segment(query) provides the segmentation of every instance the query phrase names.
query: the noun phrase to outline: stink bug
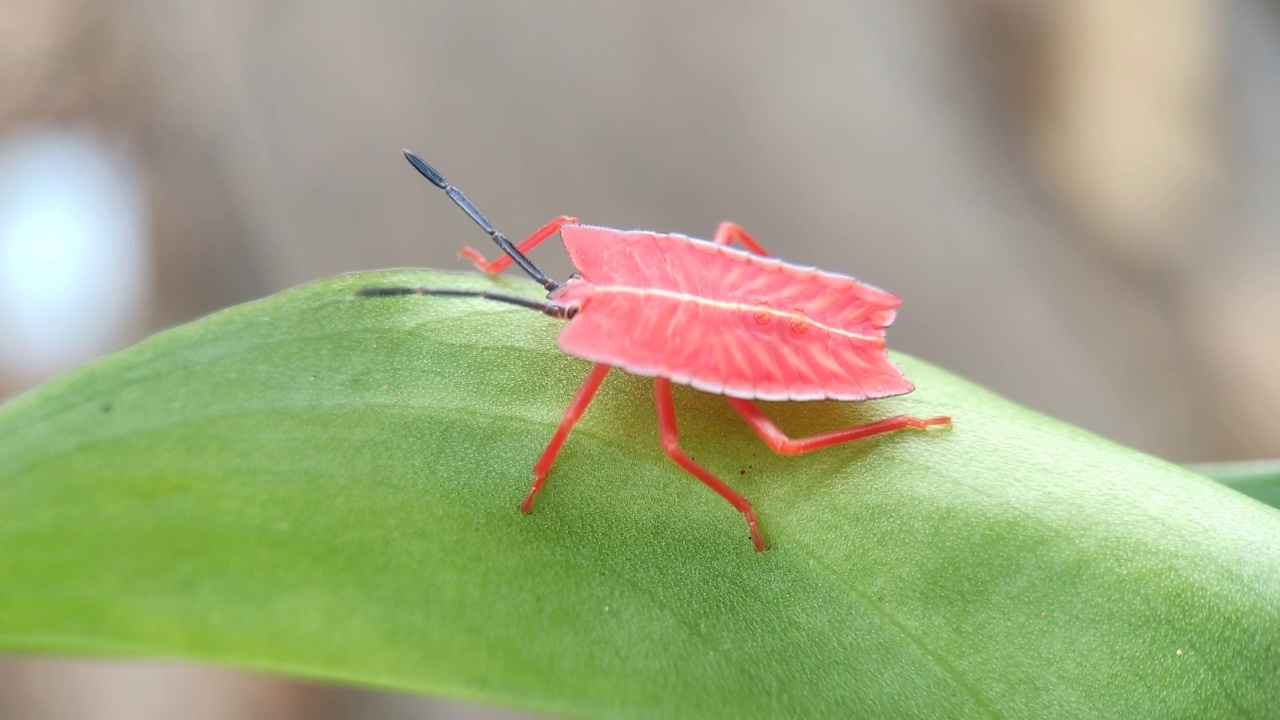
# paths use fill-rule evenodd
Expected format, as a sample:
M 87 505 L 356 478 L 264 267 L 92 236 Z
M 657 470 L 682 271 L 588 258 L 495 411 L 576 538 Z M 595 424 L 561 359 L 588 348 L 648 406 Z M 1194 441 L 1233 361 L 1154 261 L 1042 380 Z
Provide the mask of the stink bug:
M 884 333 L 901 301 L 891 294 L 848 277 L 773 259 L 744 229 L 732 223 L 721 223 L 711 242 L 679 235 L 588 226 L 567 215 L 554 219 L 517 246 L 500 233 L 462 193 L 420 157 L 406 150 L 405 157 L 418 172 L 440 189 L 496 243 L 505 255 L 490 263 L 475 249 L 465 248 L 459 254 L 487 273 L 496 274 L 514 264 L 549 291 L 545 302 L 485 291 L 399 287 L 365 288 L 357 294 L 368 297 L 416 295 L 478 297 L 534 309 L 567 323 L 557 340 L 562 351 L 595 364 L 565 412 L 559 426 L 533 470 L 534 479 L 520 510 L 529 513 L 565 440 L 612 368 L 654 379 L 657 416 L 664 451 L 669 458 L 731 504 L 746 519 L 756 551 L 766 550 L 751 503 L 686 455 L 679 446 L 672 382 L 723 396 L 773 452 L 791 456 L 898 430 L 950 426 L 950 417 L 917 418 L 901 416 L 803 438 L 790 438 L 750 401 L 860 401 L 906 394 L 914 388 L 887 358 Z M 561 284 L 548 277 L 524 255 L 558 232 L 578 272 Z

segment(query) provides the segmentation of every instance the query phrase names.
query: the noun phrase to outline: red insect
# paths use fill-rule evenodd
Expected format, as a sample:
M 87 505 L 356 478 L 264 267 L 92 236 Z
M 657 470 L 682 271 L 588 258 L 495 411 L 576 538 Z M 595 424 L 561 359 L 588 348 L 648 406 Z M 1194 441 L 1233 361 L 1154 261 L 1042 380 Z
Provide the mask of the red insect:
M 568 323 L 557 339 L 562 351 L 596 364 L 562 416 L 563 420 L 533 470 L 534 480 L 520 510 L 529 513 L 565 440 L 613 366 L 637 375 L 655 378 L 656 407 L 663 448 L 668 457 L 730 503 L 746 519 L 755 549 L 765 551 L 751 503 L 686 455 L 680 448 L 671 387 L 673 382 L 723 396 L 773 452 L 792 456 L 893 431 L 950 426 L 950 417 L 920 418 L 901 416 L 803 438 L 789 438 L 750 401 L 869 400 L 905 394 L 913 389 L 885 354 L 885 331 L 901 301 L 897 297 L 849 277 L 772 259 L 739 225 L 722 222 L 711 242 L 678 235 L 580 225 L 575 217 L 556 218 L 517 246 L 500 233 L 461 192 L 422 159 L 406 150 L 405 155 L 414 168 L 449 196 L 506 254 L 492 263 L 470 247 L 459 253 L 487 273 L 499 273 L 514 263 L 548 290 L 547 303 L 485 291 L 425 288 L 367 288 L 358 293 L 363 296 L 433 295 L 478 297 L 531 308 Z M 538 269 L 525 254 L 558 232 L 578 272 L 559 284 Z M 729 247 L 736 241 L 747 250 Z

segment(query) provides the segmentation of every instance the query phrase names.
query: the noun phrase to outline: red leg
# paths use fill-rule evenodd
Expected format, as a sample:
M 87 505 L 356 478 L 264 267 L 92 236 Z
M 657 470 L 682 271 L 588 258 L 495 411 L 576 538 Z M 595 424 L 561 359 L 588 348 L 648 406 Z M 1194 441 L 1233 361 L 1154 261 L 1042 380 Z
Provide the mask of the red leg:
M 520 253 L 525 254 L 558 232 L 563 225 L 575 225 L 579 223 L 579 219 L 568 216 L 561 216 L 548 223 L 542 228 L 516 246 Z M 486 260 L 480 252 L 470 247 L 464 247 L 459 253 L 459 257 L 472 261 L 478 269 L 490 274 L 496 274 L 501 272 L 512 264 L 513 260 L 510 256 L 505 255 L 491 262 Z
M 679 446 L 678 433 L 670 380 L 658 377 L 655 381 L 655 393 L 658 421 L 664 450 L 668 457 L 727 501 L 745 517 L 756 550 L 762 552 L 766 549 L 757 527 L 757 521 L 752 508 L 748 501 L 710 473 L 687 457 Z
M 520 507 L 521 512 L 529 514 L 536 496 L 540 491 L 561 448 L 568 436 L 583 414 L 611 368 L 605 364 L 597 364 L 587 377 L 566 409 L 559 427 L 534 468 L 534 479 L 530 490 Z
M 833 431 L 803 438 L 790 438 L 752 403 L 741 399 L 727 398 L 731 405 L 764 442 L 777 454 L 789 456 L 798 455 L 825 448 L 882 434 L 907 429 L 924 430 L 933 427 L 950 427 L 951 419 L 945 416 L 923 419 L 905 416 L 897 416 L 860 426 Z
M 721 222 L 712 240 L 717 244 L 729 246 L 736 240 L 747 250 L 754 254 L 768 257 L 769 253 L 762 248 L 741 226 L 731 222 Z

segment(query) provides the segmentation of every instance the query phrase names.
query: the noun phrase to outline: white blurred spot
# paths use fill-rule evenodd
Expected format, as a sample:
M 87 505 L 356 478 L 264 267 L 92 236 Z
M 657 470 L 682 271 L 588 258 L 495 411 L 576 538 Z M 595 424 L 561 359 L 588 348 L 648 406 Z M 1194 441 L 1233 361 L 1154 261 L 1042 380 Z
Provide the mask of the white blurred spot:
M 129 158 L 94 134 L 72 130 L 44 129 L 11 137 L 0 145 L 0 365 L 24 375 L 42 376 L 120 346 L 141 320 L 149 298 L 150 267 L 146 237 L 146 208 L 139 173 Z

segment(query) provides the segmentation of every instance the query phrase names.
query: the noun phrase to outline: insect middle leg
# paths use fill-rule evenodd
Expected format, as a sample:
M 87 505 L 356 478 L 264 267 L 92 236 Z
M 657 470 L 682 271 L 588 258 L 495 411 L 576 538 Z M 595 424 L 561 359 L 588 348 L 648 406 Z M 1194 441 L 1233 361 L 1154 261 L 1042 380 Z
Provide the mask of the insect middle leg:
M 767 257 L 771 255 L 760 246 L 744 228 L 734 222 L 722 222 L 718 227 L 712 241 L 720 245 L 731 246 L 735 240 L 742 245 L 745 249 L 754 254 Z
M 727 398 L 731 405 L 772 451 L 780 455 L 793 456 L 882 434 L 909 429 L 923 430 L 934 427 L 948 427 L 951 423 L 951 417 L 941 416 L 925 419 L 906 416 L 897 416 L 863 425 L 800 438 L 791 438 L 751 402 L 734 398 Z
M 749 527 L 752 541 L 756 550 L 762 552 L 766 549 L 758 529 L 757 519 L 749 502 L 705 469 L 698 465 L 684 453 L 680 447 L 671 384 L 669 380 L 664 378 L 655 378 L 655 395 L 659 429 L 661 434 L 663 448 L 668 457 L 727 501 L 744 516 Z
M 550 222 L 523 241 L 516 247 L 521 254 L 526 254 L 534 248 L 554 235 L 565 225 L 575 225 L 580 222 L 577 218 L 569 216 L 560 216 Z M 490 274 L 496 274 L 501 272 L 512 265 L 513 261 L 512 257 L 505 255 L 491 262 L 486 260 L 480 252 L 468 246 L 461 249 L 457 255 L 462 258 L 472 261 L 478 269 Z
M 585 411 L 611 368 L 608 364 L 597 364 L 588 375 L 565 411 L 559 426 L 534 468 L 534 478 L 529 492 L 520 507 L 521 513 L 529 514 L 536 496 L 541 490 L 558 454 L 566 439 Z

